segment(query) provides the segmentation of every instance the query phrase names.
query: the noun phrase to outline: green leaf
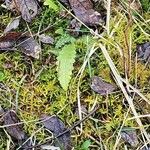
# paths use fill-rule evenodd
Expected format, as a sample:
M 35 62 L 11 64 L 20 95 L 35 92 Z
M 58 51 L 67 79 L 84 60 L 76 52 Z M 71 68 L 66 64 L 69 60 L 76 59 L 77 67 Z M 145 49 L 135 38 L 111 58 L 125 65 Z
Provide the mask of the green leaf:
M 4 81 L 5 77 L 5 75 L 1 70 L 0 72 L 0 81 Z
M 75 44 L 70 44 L 68 45 L 63 47 L 61 52 L 60 52 L 58 57 L 57 58 L 58 69 L 57 67 L 58 75 L 58 79 L 62 87 L 65 91 L 68 89 L 69 81 L 70 83 L 73 68 L 73 64 L 75 61 L 76 51 Z
M 65 44 L 72 43 L 75 41 L 75 38 L 71 36 L 68 34 L 64 34 L 64 35 L 60 37 L 56 44 L 55 48 L 57 48 L 57 49 L 65 45 Z
M 89 150 L 89 146 L 91 145 L 91 141 L 89 140 L 87 140 L 82 144 L 81 149 L 82 150 Z
M 63 35 L 64 33 L 64 32 L 62 27 L 61 27 L 55 31 L 56 34 Z
M 45 0 L 44 5 L 48 5 L 49 7 L 50 8 L 54 10 L 54 11 L 58 11 L 59 9 L 58 5 L 56 4 L 55 0 Z

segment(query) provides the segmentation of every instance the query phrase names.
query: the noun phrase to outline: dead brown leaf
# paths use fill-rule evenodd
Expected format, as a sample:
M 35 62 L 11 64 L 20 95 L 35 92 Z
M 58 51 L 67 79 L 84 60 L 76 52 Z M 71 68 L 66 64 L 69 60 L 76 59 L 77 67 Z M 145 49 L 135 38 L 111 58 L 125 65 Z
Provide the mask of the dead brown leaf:
M 42 115 L 43 125 L 44 125 L 46 129 L 51 130 L 49 131 L 53 132 L 54 136 L 57 137 L 58 135 L 66 130 L 66 128 L 64 124 L 58 117 L 54 116 L 52 116 Z M 56 139 L 55 140 L 55 146 L 57 146 L 61 148 L 61 147 L 65 150 L 71 150 L 71 141 L 70 132 L 68 132 L 64 134 Z
M 9 50 L 16 50 L 17 48 L 21 49 L 22 52 L 29 56 L 31 56 L 35 58 L 39 58 L 39 55 L 41 51 L 41 47 L 39 45 L 34 39 L 34 38 L 27 34 L 23 34 L 20 32 L 9 32 L 7 33 L 1 37 L 0 38 L 0 51 Z
M 142 59 L 142 60 L 150 62 L 150 42 L 146 42 L 146 43 L 141 44 L 137 46 L 137 54 L 138 58 Z
M 109 83 L 108 83 L 101 78 L 96 76 L 95 76 L 93 77 L 92 78 L 91 86 L 92 90 L 93 90 L 101 95 L 106 95 L 112 93 L 116 88 L 117 87 L 113 85 Z
M 10 32 L 0 37 L 0 51 L 5 50 L 11 50 L 15 48 L 16 41 L 21 37 L 22 33 L 20 32 Z
M 25 37 L 20 38 L 17 43 L 18 43 L 17 47 L 21 49 L 23 53 L 24 53 L 29 56 L 33 56 L 31 57 L 36 58 L 38 59 L 39 57 L 40 51 L 41 53 L 41 48 L 39 44 L 37 43 L 33 37 L 27 36 L 23 36 Z
M 138 138 L 135 130 L 130 128 L 123 128 L 121 132 L 121 137 L 125 142 L 130 144 L 132 147 L 136 147 L 137 146 L 139 142 L 138 143 Z
M 11 20 L 11 22 L 9 23 L 4 31 L 4 33 L 10 32 L 12 29 L 16 29 L 19 25 L 20 19 L 20 17 L 21 16 L 17 17 Z
M 28 148 L 32 146 L 32 142 L 31 144 L 30 140 L 27 140 L 28 138 L 27 134 L 23 131 L 23 127 L 21 123 L 20 125 L 20 121 L 18 117 L 17 116 L 16 112 L 14 110 L 10 110 L 6 112 L 3 111 L 3 117 L 2 115 L 3 120 L 2 118 L 3 122 L 3 126 L 5 126 L 7 133 L 12 137 L 12 141 L 13 140 L 16 147 L 17 149 L 17 146 L 21 147 L 22 150 L 30 150 L 32 149 Z
M 51 36 L 43 34 L 41 34 L 40 36 L 39 34 L 39 39 L 42 43 L 49 44 L 54 44 L 54 40 Z
M 21 13 L 22 18 L 26 21 L 29 22 L 31 22 L 34 17 L 38 14 L 38 5 L 36 0 L 5 0 L 5 2 L 8 9 L 9 7 L 9 9 L 14 11 L 14 10 L 20 13 Z
M 102 18 L 101 14 L 93 9 L 93 4 L 91 0 L 69 0 L 70 5 L 77 18 L 81 20 L 84 24 L 91 26 L 99 25 L 99 24 L 104 22 Z
M 3 117 L 4 121 L 4 125 L 6 126 L 6 130 L 10 136 L 16 139 L 17 140 L 21 140 L 25 139 L 25 134 L 22 128 L 22 125 L 17 124 L 21 122 L 20 121 L 15 112 L 16 111 L 11 110 L 7 112 L 6 113 Z

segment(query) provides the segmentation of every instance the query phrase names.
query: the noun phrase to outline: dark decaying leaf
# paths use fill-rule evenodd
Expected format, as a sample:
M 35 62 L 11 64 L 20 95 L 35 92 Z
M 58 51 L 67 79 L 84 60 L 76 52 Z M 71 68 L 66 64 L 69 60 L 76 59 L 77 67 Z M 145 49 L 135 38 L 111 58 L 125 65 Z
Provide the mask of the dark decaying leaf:
M 9 23 L 4 31 L 4 33 L 6 33 L 12 30 L 12 29 L 16 29 L 19 25 L 20 20 L 20 16 L 18 17 L 17 17 L 11 20 L 11 22 Z
M 37 43 L 33 37 L 27 36 L 25 36 L 18 40 L 18 42 L 19 42 L 17 46 L 20 48 L 21 48 L 22 52 L 29 56 L 33 56 L 31 57 L 36 58 L 38 59 L 39 57 L 40 51 L 41 53 L 41 48 L 39 44 Z
M 11 32 L 9 33 L 8 33 L 4 35 L 1 37 L 0 38 L 0 51 L 5 50 L 10 50 L 15 48 L 16 41 L 21 37 L 22 33 L 20 32 Z
M 145 61 L 150 61 L 150 42 L 146 42 L 146 43 L 138 45 L 137 48 L 137 54 L 138 58 L 139 58 Z
M 22 52 L 29 56 L 31 56 L 35 58 L 39 58 L 39 55 L 41 51 L 41 47 L 39 45 L 34 39 L 34 38 L 26 34 L 22 34 L 21 32 L 9 32 L 4 35 L 5 36 L 0 37 L 0 51 L 5 50 L 16 50 L 16 48 L 22 49 L 21 50 Z
M 24 20 L 28 22 L 32 22 L 30 21 L 37 15 L 38 11 L 38 5 L 36 0 L 5 0 L 6 5 L 9 9 L 14 10 L 21 13 L 21 15 Z
M 125 142 L 129 144 L 133 147 L 136 147 L 138 144 L 139 143 L 138 140 L 136 132 L 134 129 L 130 129 L 126 128 L 128 129 L 124 128 L 126 129 L 122 129 L 121 133 L 121 137 Z
M 98 25 L 101 23 L 105 23 L 104 22 L 100 13 L 99 13 L 93 9 L 93 4 L 91 0 L 69 0 L 70 5 L 77 18 L 81 20 L 84 24 L 91 26 Z
M 61 133 L 65 131 L 66 129 L 65 125 L 64 124 L 58 117 L 54 116 L 52 116 L 42 115 L 43 124 L 45 127 L 46 128 L 51 131 L 54 135 L 56 137 Z M 71 141 L 70 132 L 68 132 L 59 137 L 55 140 L 55 146 L 61 147 L 65 150 L 71 150 Z
M 91 86 L 92 90 L 93 90 L 101 95 L 106 95 L 112 93 L 116 88 L 117 87 L 113 85 L 109 83 L 108 83 L 101 78 L 97 76 L 93 76 L 95 77 L 92 77 Z
M 6 129 L 6 130 L 10 136 L 16 139 L 17 140 L 24 140 L 25 138 L 25 134 L 22 128 L 22 125 L 16 124 L 20 122 L 20 121 L 15 112 L 16 111 L 11 110 L 7 112 L 6 113 L 3 117 L 4 121 L 4 125 L 7 126 Z M 11 125 L 9 126 L 6 125 Z
M 46 44 L 54 44 L 54 39 L 51 37 L 47 35 L 43 34 L 39 35 L 39 37 L 40 41 Z
M 15 111 L 11 110 L 9 111 L 7 111 L 3 116 L 3 124 L 5 127 L 8 134 L 15 140 L 17 140 L 17 144 L 15 145 L 20 145 L 18 146 L 23 145 L 20 147 L 24 150 L 30 150 L 29 146 L 30 147 L 32 146 L 32 143 L 29 141 L 31 140 L 27 140 L 28 138 L 27 134 L 23 131 L 23 127 L 20 123 L 19 125 L 20 121 L 19 118 L 17 116 Z

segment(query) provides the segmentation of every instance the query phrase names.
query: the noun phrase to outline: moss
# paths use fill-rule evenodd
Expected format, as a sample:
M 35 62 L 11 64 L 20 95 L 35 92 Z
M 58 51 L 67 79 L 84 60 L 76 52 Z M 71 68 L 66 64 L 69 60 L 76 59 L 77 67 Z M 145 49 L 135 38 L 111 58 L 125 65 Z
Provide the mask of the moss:
M 53 45 L 49 46 L 43 44 L 41 58 L 37 60 L 30 58 L 19 52 L 3 53 L 0 54 L 0 82 L 6 86 L 6 89 L 0 89 L 0 105 L 7 109 L 15 109 L 17 100 L 18 104 L 18 113 L 19 117 L 24 123 L 24 129 L 30 137 L 33 133 L 39 143 L 45 141 L 49 134 L 42 128 L 42 126 L 38 121 L 42 113 L 50 115 L 57 114 L 63 121 L 67 127 L 71 127 L 72 124 L 79 119 L 75 111 L 77 108 L 77 87 L 79 82 L 80 96 L 81 104 L 85 106 L 88 111 L 90 111 L 96 103 L 100 105 L 100 109 L 87 120 L 83 124 L 83 131 L 81 135 L 75 130 L 72 131 L 72 141 L 76 149 L 79 149 L 81 144 L 87 139 L 91 139 L 93 145 L 98 146 L 96 142 L 102 140 L 102 144 L 111 149 L 114 145 L 119 128 L 122 124 L 125 115 L 128 109 L 128 104 L 125 105 L 124 97 L 120 89 L 118 87 L 118 91 L 107 97 L 103 97 L 93 92 L 90 87 L 90 77 L 94 75 L 100 76 L 109 82 L 115 84 L 112 73 L 99 47 L 91 57 L 80 79 L 76 76 L 85 60 L 85 56 L 90 50 L 94 43 L 98 47 L 100 42 L 105 45 L 120 74 L 123 78 L 126 71 L 124 68 L 124 60 L 128 65 L 130 61 L 130 66 L 129 82 L 134 85 L 137 79 L 137 87 L 143 91 L 149 99 L 149 81 L 150 75 L 149 66 L 145 66 L 143 62 L 139 61 L 135 62 L 136 45 L 149 41 L 149 37 L 143 32 L 141 30 L 138 25 L 134 22 L 129 26 L 128 31 L 125 36 L 125 30 L 128 24 L 128 18 L 124 12 L 113 10 L 113 15 L 110 21 L 110 30 L 114 34 L 111 36 L 104 31 L 103 36 L 106 40 L 102 39 L 97 39 L 87 32 L 82 34 L 79 38 L 75 38 L 69 35 L 69 34 L 66 30 L 69 22 L 67 18 L 62 18 L 60 15 L 53 12 L 46 7 L 44 7 L 40 15 L 30 24 L 28 24 L 32 33 L 36 33 L 41 25 L 40 32 L 49 25 L 52 27 L 45 33 L 55 37 L 56 42 L 64 36 L 55 32 L 56 30 L 63 29 L 63 34 L 67 35 L 67 37 L 74 39 L 77 49 L 77 55 L 71 82 L 68 91 L 66 92 L 62 89 L 58 81 L 56 67 L 56 58 L 61 48 L 57 48 Z M 3 30 L 10 20 L 12 14 L 8 13 L 0 15 L 1 23 L 0 34 L 2 34 Z M 0 149 L 4 149 L 7 137 L 1 129 L 0 134 Z M 135 121 L 126 121 L 124 126 L 138 127 Z M 131 59 L 128 59 L 128 48 L 126 42 L 130 43 L 130 37 L 132 42 L 131 47 Z M 149 31 L 148 27 L 140 19 L 138 22 L 145 32 Z M 24 32 L 27 28 L 27 27 L 23 20 L 18 30 Z M 123 147 L 124 143 L 122 140 L 118 146 Z M 147 109 L 147 104 L 143 103 L 143 109 Z M 142 14 L 146 20 L 148 13 Z M 128 118 L 132 117 L 132 112 L 129 112 Z M 140 98 L 136 95 L 136 100 L 137 102 Z M 10 68 L 5 67 L 9 62 Z M 24 76 L 25 78 L 22 83 L 20 83 Z M 135 107 L 138 111 L 139 106 Z M 16 94 L 18 94 L 18 98 L 16 98 Z

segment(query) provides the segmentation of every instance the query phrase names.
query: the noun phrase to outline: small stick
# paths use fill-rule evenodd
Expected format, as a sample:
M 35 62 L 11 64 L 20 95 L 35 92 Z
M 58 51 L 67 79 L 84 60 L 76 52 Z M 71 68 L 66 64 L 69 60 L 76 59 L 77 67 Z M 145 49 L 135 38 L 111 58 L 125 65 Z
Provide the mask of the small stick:
M 74 123 L 70 128 L 66 129 L 66 130 L 55 137 L 46 141 L 46 142 L 39 144 L 38 144 L 34 146 L 28 147 L 30 149 L 31 148 L 35 148 L 43 145 L 47 143 L 52 141 L 53 140 L 58 138 L 62 136 L 68 132 L 72 131 L 74 128 L 78 126 L 78 125 L 86 120 L 100 108 L 100 106 L 97 106 L 96 108 L 89 113 L 82 119 Z
M 81 123 L 85 121 L 87 119 L 99 109 L 99 106 L 97 106 L 94 110 L 89 113 L 82 119 L 73 124 L 72 127 L 68 128 L 68 129 L 61 133 L 57 136 L 55 137 L 58 138 L 70 131 L 71 131 Z

